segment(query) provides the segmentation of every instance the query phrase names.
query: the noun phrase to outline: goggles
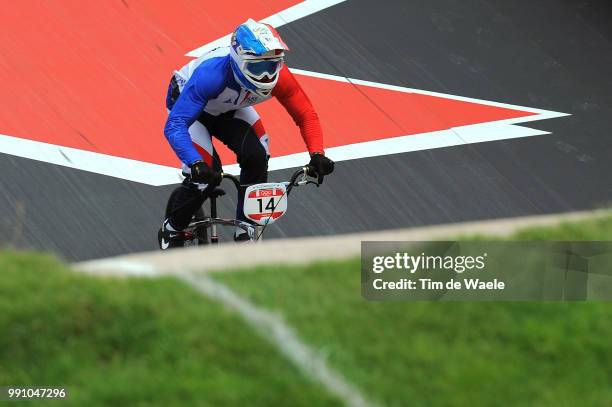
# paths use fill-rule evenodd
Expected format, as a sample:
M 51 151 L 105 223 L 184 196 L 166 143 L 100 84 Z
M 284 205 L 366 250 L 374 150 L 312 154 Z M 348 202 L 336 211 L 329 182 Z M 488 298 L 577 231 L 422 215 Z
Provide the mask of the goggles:
M 267 60 L 246 60 L 244 64 L 244 70 L 252 77 L 256 79 L 261 79 L 266 76 L 272 77 L 278 73 L 282 67 L 282 59 L 271 59 Z

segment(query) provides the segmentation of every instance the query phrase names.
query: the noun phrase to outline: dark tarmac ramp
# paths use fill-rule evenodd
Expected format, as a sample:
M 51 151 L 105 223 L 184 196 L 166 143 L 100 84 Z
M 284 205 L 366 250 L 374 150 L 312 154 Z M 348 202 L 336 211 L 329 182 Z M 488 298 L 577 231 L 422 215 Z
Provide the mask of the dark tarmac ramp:
M 344 161 L 338 163 L 336 172 L 319 189 L 295 191 L 287 216 L 269 229 L 267 237 L 321 235 L 589 209 L 608 205 L 612 200 L 612 29 L 612 8 L 607 2 L 529 1 L 391 1 L 379 2 L 349 0 L 279 28 L 280 33 L 293 50 L 287 61 L 291 67 L 358 79 L 567 113 L 571 116 L 524 124 L 551 134 Z M 171 186 L 156 187 L 0 153 L 0 229 L 4 244 L 52 251 L 71 261 L 156 249 L 156 233 Z M 273 171 L 271 180 L 287 179 L 292 169 Z M 232 214 L 233 197 L 222 204 L 222 213 Z M 166 89 L 159 88 L 160 102 Z M 15 80 L 1 75 L 0 81 Z

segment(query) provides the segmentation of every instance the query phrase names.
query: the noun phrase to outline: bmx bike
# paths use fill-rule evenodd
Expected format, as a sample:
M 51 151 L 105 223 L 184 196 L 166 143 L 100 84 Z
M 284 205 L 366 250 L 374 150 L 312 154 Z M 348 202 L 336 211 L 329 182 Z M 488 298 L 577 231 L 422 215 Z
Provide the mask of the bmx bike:
M 263 240 L 263 234 L 267 226 L 277 221 L 287 212 L 288 202 L 288 197 L 294 187 L 310 184 L 315 184 L 318 188 L 319 183 L 307 178 L 315 173 L 313 167 L 306 165 L 294 173 L 288 182 L 272 182 L 247 185 L 241 185 L 238 178 L 230 174 L 222 173 L 222 180 L 230 180 L 238 192 L 241 186 L 246 186 L 243 209 L 246 217 L 252 223 L 232 218 L 219 218 L 217 211 L 217 200 L 227 193 L 219 186 L 206 193 L 209 204 L 209 216 L 205 215 L 202 205 L 193 217 L 191 222 L 183 232 L 184 247 L 212 244 L 219 244 L 218 226 L 239 228 L 246 232 L 249 241 L 255 242 Z

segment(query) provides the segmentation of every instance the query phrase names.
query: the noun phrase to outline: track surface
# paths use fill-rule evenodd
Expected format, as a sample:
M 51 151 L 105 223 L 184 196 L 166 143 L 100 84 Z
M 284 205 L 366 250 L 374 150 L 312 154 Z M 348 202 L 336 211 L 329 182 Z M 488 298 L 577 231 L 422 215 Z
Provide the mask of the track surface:
M 544 1 L 452 1 L 424 2 L 350 0 L 282 27 L 278 30 L 293 50 L 287 62 L 292 67 L 384 83 L 564 112 L 573 116 L 527 124 L 553 134 L 340 162 L 335 173 L 317 190 L 296 190 L 286 217 L 270 228 L 268 237 L 330 234 L 575 210 L 603 206 L 612 201 L 612 77 L 608 74 L 612 69 L 612 9 L 604 2 Z M 155 236 L 167 197 L 174 187 L 154 187 L 2 154 L 0 165 L 0 233 L 5 244 L 53 251 L 70 260 L 82 260 L 156 248 Z M 291 170 L 272 172 L 271 179 L 286 179 Z M 222 213 L 232 214 L 233 198 L 222 204 Z M 158 89 L 162 101 L 165 88 Z

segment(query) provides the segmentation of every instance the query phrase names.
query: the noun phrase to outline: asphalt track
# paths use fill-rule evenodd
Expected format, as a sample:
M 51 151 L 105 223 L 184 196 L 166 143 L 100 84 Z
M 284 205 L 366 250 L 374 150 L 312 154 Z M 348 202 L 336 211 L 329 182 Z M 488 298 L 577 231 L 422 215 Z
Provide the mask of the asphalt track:
M 578 2 L 568 0 L 516 1 L 392 1 L 379 2 L 349 0 L 279 28 L 280 33 L 293 50 L 287 62 L 292 67 L 377 82 L 563 112 L 572 116 L 526 124 L 553 134 L 338 162 L 336 171 L 319 190 L 297 190 L 289 206 L 289 213 L 268 231 L 268 237 L 322 235 L 587 209 L 609 205 L 612 200 L 612 75 L 612 7 L 604 1 Z M 155 187 L 3 154 L 0 161 L 0 239 L 4 244 L 52 251 L 70 260 L 83 260 L 156 248 L 156 233 L 171 186 Z M 222 204 L 221 213 L 232 214 L 233 197 Z M 283 180 L 291 170 L 273 171 L 271 179 Z M 3 75 L 0 82 L 16 80 Z M 158 90 L 163 100 L 164 85 Z

